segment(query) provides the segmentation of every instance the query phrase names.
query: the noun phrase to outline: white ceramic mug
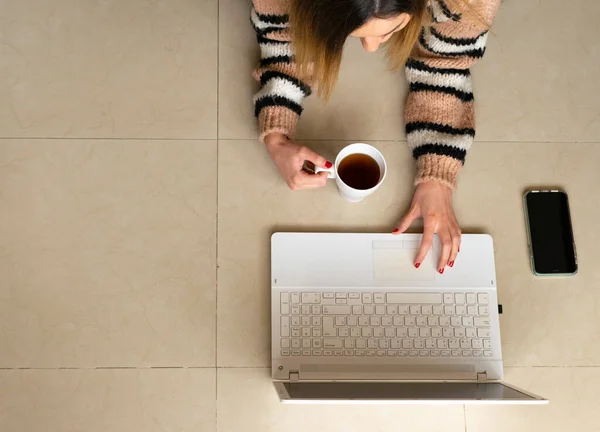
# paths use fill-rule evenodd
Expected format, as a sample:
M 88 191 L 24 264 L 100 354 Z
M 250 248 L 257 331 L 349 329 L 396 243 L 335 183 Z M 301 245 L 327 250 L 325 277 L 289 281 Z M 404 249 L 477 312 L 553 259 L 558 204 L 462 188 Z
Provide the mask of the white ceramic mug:
M 340 195 L 348 202 L 359 202 L 377 190 L 385 178 L 387 169 L 385 160 L 382 154 L 374 147 L 368 144 L 360 143 L 355 143 L 347 146 L 339 152 L 335 160 L 333 167 L 329 169 L 316 168 L 315 172 L 329 172 L 328 178 L 335 178 Z M 341 162 L 347 157 L 354 154 L 366 154 L 375 160 L 379 166 L 380 174 L 380 178 L 376 185 L 369 189 L 362 190 L 353 188 L 344 183 L 338 174 L 338 169 Z

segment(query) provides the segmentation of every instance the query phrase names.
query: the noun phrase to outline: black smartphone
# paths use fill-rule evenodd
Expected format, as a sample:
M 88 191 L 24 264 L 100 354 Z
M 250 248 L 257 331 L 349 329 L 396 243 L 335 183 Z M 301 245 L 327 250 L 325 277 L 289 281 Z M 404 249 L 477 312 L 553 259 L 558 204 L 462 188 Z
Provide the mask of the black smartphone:
M 535 275 L 572 275 L 576 273 L 578 267 L 567 194 L 561 190 L 530 190 L 525 193 L 524 200 L 530 254 L 532 270 Z

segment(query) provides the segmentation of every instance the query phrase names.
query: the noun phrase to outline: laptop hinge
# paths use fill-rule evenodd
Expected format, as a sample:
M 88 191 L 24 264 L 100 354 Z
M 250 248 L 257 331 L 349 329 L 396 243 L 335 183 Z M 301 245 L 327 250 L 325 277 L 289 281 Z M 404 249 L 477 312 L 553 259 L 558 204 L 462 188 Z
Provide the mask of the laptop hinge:
M 289 374 L 289 381 L 292 382 L 298 382 L 299 380 L 299 373 L 296 371 L 291 371 Z
M 480 372 L 482 373 L 477 373 L 477 382 L 479 383 L 483 383 L 487 382 L 487 372 Z

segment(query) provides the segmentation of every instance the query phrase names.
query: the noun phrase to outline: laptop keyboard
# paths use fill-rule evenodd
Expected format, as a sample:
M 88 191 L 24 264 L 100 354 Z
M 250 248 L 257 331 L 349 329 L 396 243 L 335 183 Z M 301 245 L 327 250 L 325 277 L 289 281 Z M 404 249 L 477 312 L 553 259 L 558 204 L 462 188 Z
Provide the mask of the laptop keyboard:
M 281 292 L 280 297 L 280 350 L 281 356 L 354 356 L 399 357 L 493 357 L 489 300 L 488 293 L 403 293 L 339 292 Z

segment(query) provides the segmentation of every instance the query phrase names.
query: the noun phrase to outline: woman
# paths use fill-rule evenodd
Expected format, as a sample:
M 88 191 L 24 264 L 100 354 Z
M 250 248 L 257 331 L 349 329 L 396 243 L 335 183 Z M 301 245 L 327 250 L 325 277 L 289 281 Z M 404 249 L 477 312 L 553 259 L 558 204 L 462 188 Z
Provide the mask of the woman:
M 424 221 L 423 239 L 414 264 L 418 268 L 432 245 L 434 234 L 438 234 L 442 246 L 438 267 L 442 274 L 446 265 L 452 267 L 459 251 L 461 232 L 452 207 L 452 195 L 459 173 L 475 134 L 472 85 L 469 69 L 484 53 L 489 28 L 500 0 L 255 0 L 251 17 L 261 50 L 261 62 L 254 74 L 261 84 L 261 89 L 254 97 L 255 113 L 260 123 L 260 138 L 288 185 L 294 190 L 323 187 L 326 182 L 326 173 L 311 175 L 301 170 L 306 159 L 321 167 L 330 168 L 332 164 L 316 153 L 292 141 L 296 123 L 302 111 L 302 100 L 311 93 L 311 88 L 316 84 L 319 95 L 327 99 L 333 88 L 339 70 L 344 42 L 349 36 L 358 37 L 367 51 L 375 51 L 387 41 L 389 61 L 394 69 L 403 64 L 410 87 L 405 112 L 407 140 L 417 164 L 418 171 L 412 205 L 393 232 L 397 234 L 405 231 L 415 219 L 422 217 Z

